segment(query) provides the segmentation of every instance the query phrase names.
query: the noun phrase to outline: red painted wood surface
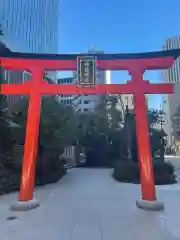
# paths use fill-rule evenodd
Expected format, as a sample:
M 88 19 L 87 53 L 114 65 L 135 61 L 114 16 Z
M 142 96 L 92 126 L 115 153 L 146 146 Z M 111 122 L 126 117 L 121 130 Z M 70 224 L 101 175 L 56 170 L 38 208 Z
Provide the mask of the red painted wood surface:
M 35 172 L 37 150 L 40 118 L 41 95 L 50 95 L 59 93 L 64 94 L 105 94 L 107 93 L 134 94 L 135 114 L 136 118 L 137 138 L 139 153 L 139 160 L 141 180 L 142 196 L 143 200 L 156 200 L 153 171 L 152 166 L 152 160 L 149 141 L 145 99 L 144 94 L 173 93 L 173 86 L 170 84 L 152 84 L 147 81 L 143 80 L 143 74 L 145 70 L 151 69 L 161 69 L 170 68 L 174 61 L 173 57 L 166 57 L 162 58 L 140 59 L 103 60 L 97 60 L 97 66 L 99 70 L 128 70 L 132 77 L 132 80 L 127 82 L 127 84 L 111 84 L 107 85 L 103 84 L 99 84 L 94 87 L 81 87 L 74 84 L 70 85 L 66 84 L 59 85 L 53 84 L 49 85 L 46 81 L 42 81 L 43 72 L 46 70 L 77 70 L 77 60 L 48 60 L 0 58 L 1 65 L 5 68 L 10 69 L 26 69 L 32 73 L 32 80 L 23 84 L 2 84 L 0 91 L 0 94 L 28 94 L 30 98 L 28 113 L 28 117 L 25 143 L 23 167 L 19 200 L 24 201 L 31 200 L 33 196 Z

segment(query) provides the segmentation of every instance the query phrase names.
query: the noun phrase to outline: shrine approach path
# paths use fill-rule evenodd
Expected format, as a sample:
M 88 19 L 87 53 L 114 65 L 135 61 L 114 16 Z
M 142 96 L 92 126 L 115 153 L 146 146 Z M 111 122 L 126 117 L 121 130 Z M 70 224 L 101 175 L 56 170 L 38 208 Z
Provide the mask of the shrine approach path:
M 108 169 L 96 169 L 76 168 L 70 170 L 58 183 L 35 189 L 36 193 L 37 199 L 41 200 L 41 205 L 39 208 L 25 212 L 11 212 L 8 207 L 18 198 L 16 193 L 11 194 L 0 197 L 0 218 L 1 222 L 0 229 L 0 237 L 4 240 L 52 240 L 117 240 L 121 239 L 132 240 L 161 240 L 180 239 L 180 230 L 179 226 L 180 218 L 180 210 L 179 206 L 180 192 L 180 184 L 176 184 L 171 186 L 159 186 L 156 188 L 158 197 L 160 200 L 165 202 L 165 211 L 159 212 L 149 212 L 136 208 L 135 201 L 140 198 L 140 185 L 119 183 L 113 180 L 112 176 L 112 170 Z M 6 218 L 11 217 L 17 217 L 9 222 Z

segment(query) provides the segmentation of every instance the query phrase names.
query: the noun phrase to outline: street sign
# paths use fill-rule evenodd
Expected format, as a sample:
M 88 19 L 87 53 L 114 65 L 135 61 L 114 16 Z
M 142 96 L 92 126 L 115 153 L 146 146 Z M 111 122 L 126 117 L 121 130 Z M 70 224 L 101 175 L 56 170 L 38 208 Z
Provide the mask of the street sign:
M 96 57 L 92 56 L 78 56 L 77 60 L 78 68 L 78 84 L 85 87 L 94 86 L 96 83 Z

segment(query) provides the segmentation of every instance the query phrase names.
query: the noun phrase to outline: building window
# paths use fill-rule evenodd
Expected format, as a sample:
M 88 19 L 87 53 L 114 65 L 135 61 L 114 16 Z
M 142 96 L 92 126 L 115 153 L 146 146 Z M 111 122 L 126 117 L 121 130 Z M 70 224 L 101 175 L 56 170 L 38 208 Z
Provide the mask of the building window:
M 5 82 L 9 83 L 8 72 L 5 68 L 4 72 L 4 76 Z
M 23 71 L 23 82 L 31 80 L 31 73 L 26 71 Z
M 89 109 L 88 108 L 84 108 L 84 112 L 88 112 Z
M 90 100 L 84 100 L 84 104 L 89 104 L 90 102 Z
M 79 95 L 75 95 L 74 98 L 74 100 L 80 97 Z

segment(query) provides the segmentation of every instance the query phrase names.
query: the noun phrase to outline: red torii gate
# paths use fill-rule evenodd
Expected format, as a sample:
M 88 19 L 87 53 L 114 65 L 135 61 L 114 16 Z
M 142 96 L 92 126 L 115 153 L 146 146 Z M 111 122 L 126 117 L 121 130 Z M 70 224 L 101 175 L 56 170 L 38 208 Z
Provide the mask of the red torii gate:
M 92 87 L 82 87 L 75 84 L 65 85 L 49 84 L 43 80 L 43 75 L 45 70 L 77 70 L 77 55 L 63 55 L 41 54 L 32 54 L 12 53 L 8 55 L 0 57 L 0 63 L 5 69 L 18 70 L 25 69 L 32 73 L 32 80 L 22 84 L 1 84 L 0 94 L 25 94 L 29 95 L 29 104 L 25 143 L 21 182 L 19 200 L 12 207 L 13 210 L 25 210 L 39 206 L 39 202 L 33 198 L 36 162 L 36 157 L 38 145 L 38 140 L 40 116 L 41 100 L 41 95 L 64 94 L 104 94 L 109 93 L 114 94 L 118 93 L 125 94 L 134 94 L 134 101 L 138 146 L 142 196 L 141 200 L 137 202 L 137 206 L 141 208 L 155 210 L 163 208 L 163 203 L 157 201 L 156 197 L 150 147 L 148 132 L 147 115 L 146 103 L 144 94 L 173 93 L 173 86 L 170 84 L 151 84 L 147 81 L 143 81 L 143 74 L 145 70 L 160 69 L 170 68 L 174 60 L 174 56 L 165 56 L 158 52 L 153 53 L 131 54 L 105 54 L 97 56 L 97 68 L 100 70 L 128 70 L 133 79 L 125 84 L 98 84 Z

